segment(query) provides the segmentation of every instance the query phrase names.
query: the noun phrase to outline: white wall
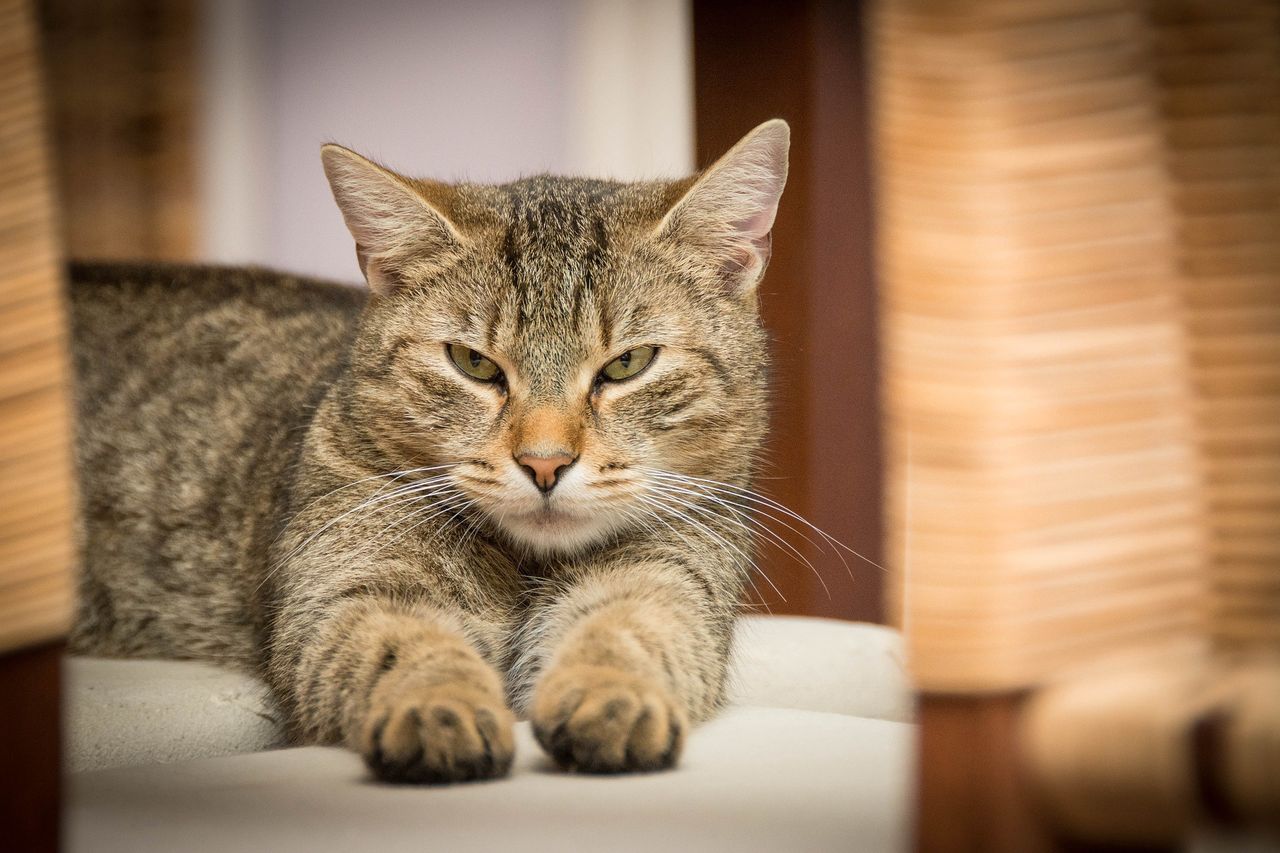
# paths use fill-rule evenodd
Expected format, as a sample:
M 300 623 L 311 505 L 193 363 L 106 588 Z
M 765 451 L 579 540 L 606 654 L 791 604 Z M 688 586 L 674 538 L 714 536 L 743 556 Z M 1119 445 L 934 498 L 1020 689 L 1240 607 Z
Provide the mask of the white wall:
M 317 151 L 324 141 L 337 141 L 405 172 L 444 179 L 499 181 L 542 171 L 627 177 L 687 174 L 693 167 L 691 32 L 688 0 L 286 0 L 205 0 L 204 102 L 201 159 L 205 258 L 222 262 L 254 262 L 347 281 L 359 279 L 352 246 L 324 182 Z

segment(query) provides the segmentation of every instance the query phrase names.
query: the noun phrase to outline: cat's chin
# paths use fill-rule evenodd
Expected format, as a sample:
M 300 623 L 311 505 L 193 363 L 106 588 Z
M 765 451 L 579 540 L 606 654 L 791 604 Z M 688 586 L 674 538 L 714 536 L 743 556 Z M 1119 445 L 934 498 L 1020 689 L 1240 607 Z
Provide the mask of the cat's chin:
M 609 513 L 579 514 L 557 509 L 543 509 L 531 512 L 504 516 L 502 526 L 509 537 L 522 546 L 535 553 L 542 555 L 564 555 L 583 551 L 607 538 L 617 527 Z

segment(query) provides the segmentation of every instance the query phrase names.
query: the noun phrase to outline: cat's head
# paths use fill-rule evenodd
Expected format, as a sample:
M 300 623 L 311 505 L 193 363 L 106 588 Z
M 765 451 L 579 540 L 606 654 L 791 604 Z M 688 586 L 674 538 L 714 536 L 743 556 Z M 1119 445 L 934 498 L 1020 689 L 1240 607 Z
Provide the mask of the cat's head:
M 770 232 L 787 173 L 788 126 L 776 119 L 758 127 L 699 176 L 671 182 L 625 183 L 540 176 L 498 186 L 454 185 L 405 178 L 337 145 L 322 149 L 325 171 L 357 249 L 372 294 L 353 353 L 350 386 L 359 427 L 387 458 L 404 467 L 451 465 L 442 498 L 461 496 L 519 546 L 544 555 L 574 553 L 632 526 L 658 527 L 682 508 L 659 471 L 739 483 L 750 474 L 765 429 L 765 338 L 758 317 L 756 289 L 769 259 Z

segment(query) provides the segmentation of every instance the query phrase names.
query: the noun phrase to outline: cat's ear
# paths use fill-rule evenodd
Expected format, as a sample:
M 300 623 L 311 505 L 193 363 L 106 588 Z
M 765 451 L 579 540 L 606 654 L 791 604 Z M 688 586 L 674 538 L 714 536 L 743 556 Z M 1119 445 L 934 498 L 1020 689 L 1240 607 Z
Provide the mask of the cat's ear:
M 357 254 L 366 280 L 375 293 L 385 295 L 404 285 L 407 270 L 418 268 L 461 244 L 464 240 L 443 211 L 424 195 L 422 183 L 409 180 L 341 146 L 329 143 L 320 149 L 323 166 L 336 202 L 356 243 Z
M 762 277 L 770 256 L 772 227 L 787 175 L 790 132 L 788 124 L 779 118 L 757 126 L 713 165 L 705 170 L 670 209 L 656 229 L 660 239 L 678 239 L 701 255 L 731 294 L 740 295 L 752 290 Z

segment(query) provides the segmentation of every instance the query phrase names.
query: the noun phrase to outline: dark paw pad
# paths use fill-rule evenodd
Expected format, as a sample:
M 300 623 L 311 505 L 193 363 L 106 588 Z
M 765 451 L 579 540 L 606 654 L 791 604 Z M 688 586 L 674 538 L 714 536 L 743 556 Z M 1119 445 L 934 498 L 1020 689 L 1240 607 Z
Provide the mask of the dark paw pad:
M 508 774 L 514 754 L 513 719 L 506 708 L 491 700 L 480 703 L 474 695 L 430 695 L 403 698 L 371 715 L 361 750 L 367 766 L 376 778 L 387 782 L 421 784 L 442 784 L 495 778 Z
M 653 771 L 671 768 L 678 760 L 686 727 L 683 713 L 661 684 L 607 668 L 581 667 L 551 674 L 539 689 L 533 716 L 535 738 L 562 768 L 591 773 L 615 773 Z

